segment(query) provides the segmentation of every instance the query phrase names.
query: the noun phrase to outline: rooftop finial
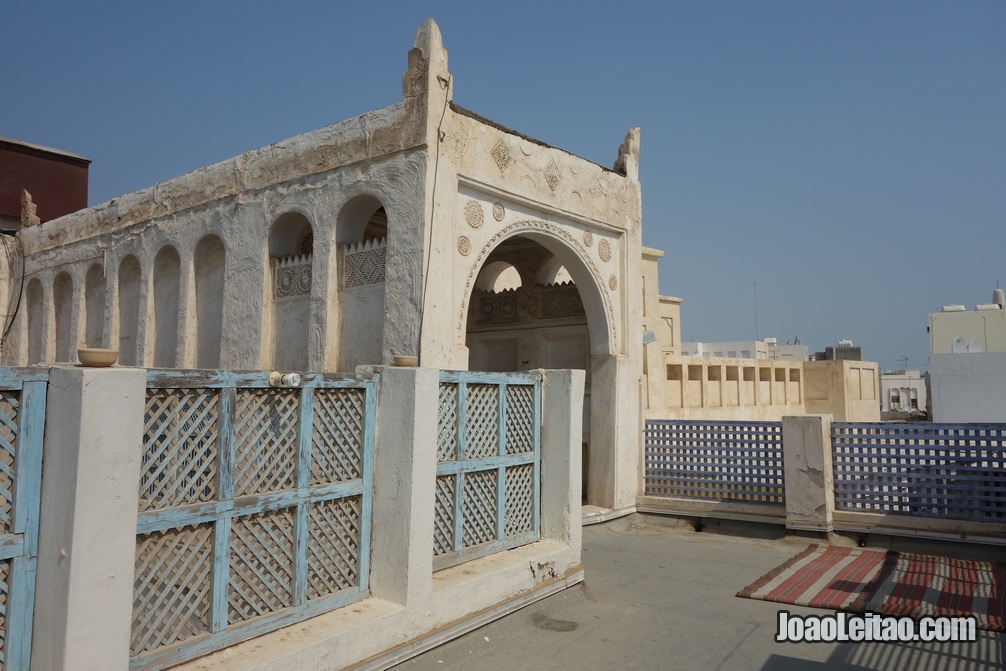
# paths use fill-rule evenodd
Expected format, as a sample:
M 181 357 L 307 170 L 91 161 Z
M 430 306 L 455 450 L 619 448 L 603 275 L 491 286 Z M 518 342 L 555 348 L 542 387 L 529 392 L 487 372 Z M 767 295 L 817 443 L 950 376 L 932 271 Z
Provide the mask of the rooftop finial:
M 443 46 L 441 33 L 436 23 L 432 18 L 428 18 L 416 30 L 413 49 L 408 53 L 408 69 L 403 75 L 403 98 L 417 97 L 429 92 L 440 81 L 448 84 L 439 84 L 443 88 L 449 88 L 450 76 L 448 70 L 448 55 Z M 448 100 L 451 94 L 448 89 Z

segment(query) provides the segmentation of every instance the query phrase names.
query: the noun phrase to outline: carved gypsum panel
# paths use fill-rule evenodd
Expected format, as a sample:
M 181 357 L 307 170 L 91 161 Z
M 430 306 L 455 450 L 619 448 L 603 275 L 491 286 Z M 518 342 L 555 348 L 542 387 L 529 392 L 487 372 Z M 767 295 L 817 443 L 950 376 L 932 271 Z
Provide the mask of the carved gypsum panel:
M 361 251 L 346 251 L 343 256 L 343 288 L 352 288 L 377 284 L 385 282 L 387 246 L 381 246 L 371 249 L 365 249 Z
M 515 322 L 519 320 L 519 303 L 518 290 L 511 289 L 498 293 L 477 290 L 478 323 L 502 323 Z
M 564 283 L 564 284 L 544 286 L 541 290 L 542 294 L 542 303 L 541 318 L 552 318 L 572 316 L 581 316 L 585 315 L 584 307 L 577 287 L 572 283 Z
M 139 511 L 145 511 L 213 500 L 216 494 L 218 391 L 210 389 L 148 389 L 146 397 L 144 432 L 139 489 Z
M 297 296 L 310 295 L 312 284 L 312 263 L 310 254 L 303 256 L 274 260 L 274 298 L 280 299 Z
M 213 527 L 210 523 L 155 532 L 137 537 L 131 642 L 130 648 L 132 656 L 209 632 Z
M 554 160 L 550 160 L 544 171 L 544 175 L 546 182 L 551 190 L 555 191 L 561 180 L 561 173 L 557 165 Z
M 510 152 L 506 144 L 503 139 L 499 139 L 490 152 L 493 160 L 501 172 L 505 170 L 512 160 Z
M 474 200 L 468 202 L 465 206 L 464 211 L 465 217 L 468 224 L 475 229 L 481 228 L 484 221 L 484 214 L 481 204 Z

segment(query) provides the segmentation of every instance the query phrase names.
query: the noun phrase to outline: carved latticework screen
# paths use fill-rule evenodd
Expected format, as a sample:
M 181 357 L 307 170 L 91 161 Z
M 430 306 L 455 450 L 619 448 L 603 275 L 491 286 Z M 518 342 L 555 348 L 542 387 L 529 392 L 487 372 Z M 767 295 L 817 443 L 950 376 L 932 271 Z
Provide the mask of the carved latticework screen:
M 535 541 L 539 539 L 540 443 L 541 416 L 540 407 L 540 376 L 535 373 L 487 373 L 441 372 L 438 421 L 438 460 L 434 520 L 434 566 L 438 569 Z
M 371 493 L 375 413 L 375 380 L 333 375 L 305 374 L 299 389 L 269 388 L 265 374 L 192 371 L 149 371 L 140 484 L 131 650 L 133 668 L 162 668 L 364 598 L 368 591 Z

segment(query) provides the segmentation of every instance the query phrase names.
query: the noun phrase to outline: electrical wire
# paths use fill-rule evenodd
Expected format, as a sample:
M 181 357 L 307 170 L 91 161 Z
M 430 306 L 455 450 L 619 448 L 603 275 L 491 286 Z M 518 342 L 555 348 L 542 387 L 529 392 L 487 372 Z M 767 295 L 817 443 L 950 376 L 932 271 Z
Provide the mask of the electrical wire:
M 442 129 L 450 96 L 450 88 L 453 77 L 452 73 L 448 73 L 448 78 L 445 89 L 445 98 L 441 116 L 438 126 L 436 139 L 437 143 L 433 183 L 431 193 L 431 212 L 429 226 L 428 244 L 426 246 L 427 255 L 423 281 L 419 330 L 419 340 L 418 347 L 421 351 L 426 298 L 428 291 L 428 281 L 430 268 L 432 264 L 432 250 L 433 228 L 436 205 L 436 193 L 439 174 L 439 164 Z M 422 363 L 421 358 L 418 364 Z
M 8 237 L 12 238 L 17 242 L 21 259 L 21 263 L 20 284 L 15 305 L 5 325 L 3 333 L 0 337 L 0 348 L 7 342 L 7 337 L 13 325 L 20 306 L 24 290 L 25 268 L 25 257 L 23 247 L 20 240 L 16 235 L 12 235 L 5 233 L 0 233 L 0 239 L 2 239 L 8 268 L 11 268 L 11 255 L 9 246 Z

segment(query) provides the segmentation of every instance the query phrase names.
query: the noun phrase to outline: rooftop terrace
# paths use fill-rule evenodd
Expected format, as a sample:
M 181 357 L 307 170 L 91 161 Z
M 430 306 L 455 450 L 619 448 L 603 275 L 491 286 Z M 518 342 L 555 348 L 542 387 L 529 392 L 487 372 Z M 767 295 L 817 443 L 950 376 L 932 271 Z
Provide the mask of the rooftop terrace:
M 697 534 L 689 524 L 657 516 L 634 515 L 584 529 L 583 548 L 584 583 L 534 604 L 394 667 L 403 671 L 466 669 L 506 669 L 510 671 L 549 669 L 719 669 L 734 670 L 801 669 L 1002 669 L 1006 663 L 1006 634 L 979 630 L 976 643 L 775 643 L 777 604 L 735 597 L 736 592 L 818 539 L 750 525 L 718 528 Z M 1001 549 L 961 544 L 898 540 L 894 549 L 943 554 L 978 560 L 1001 559 Z M 829 611 L 785 605 L 791 613 L 824 615 Z

